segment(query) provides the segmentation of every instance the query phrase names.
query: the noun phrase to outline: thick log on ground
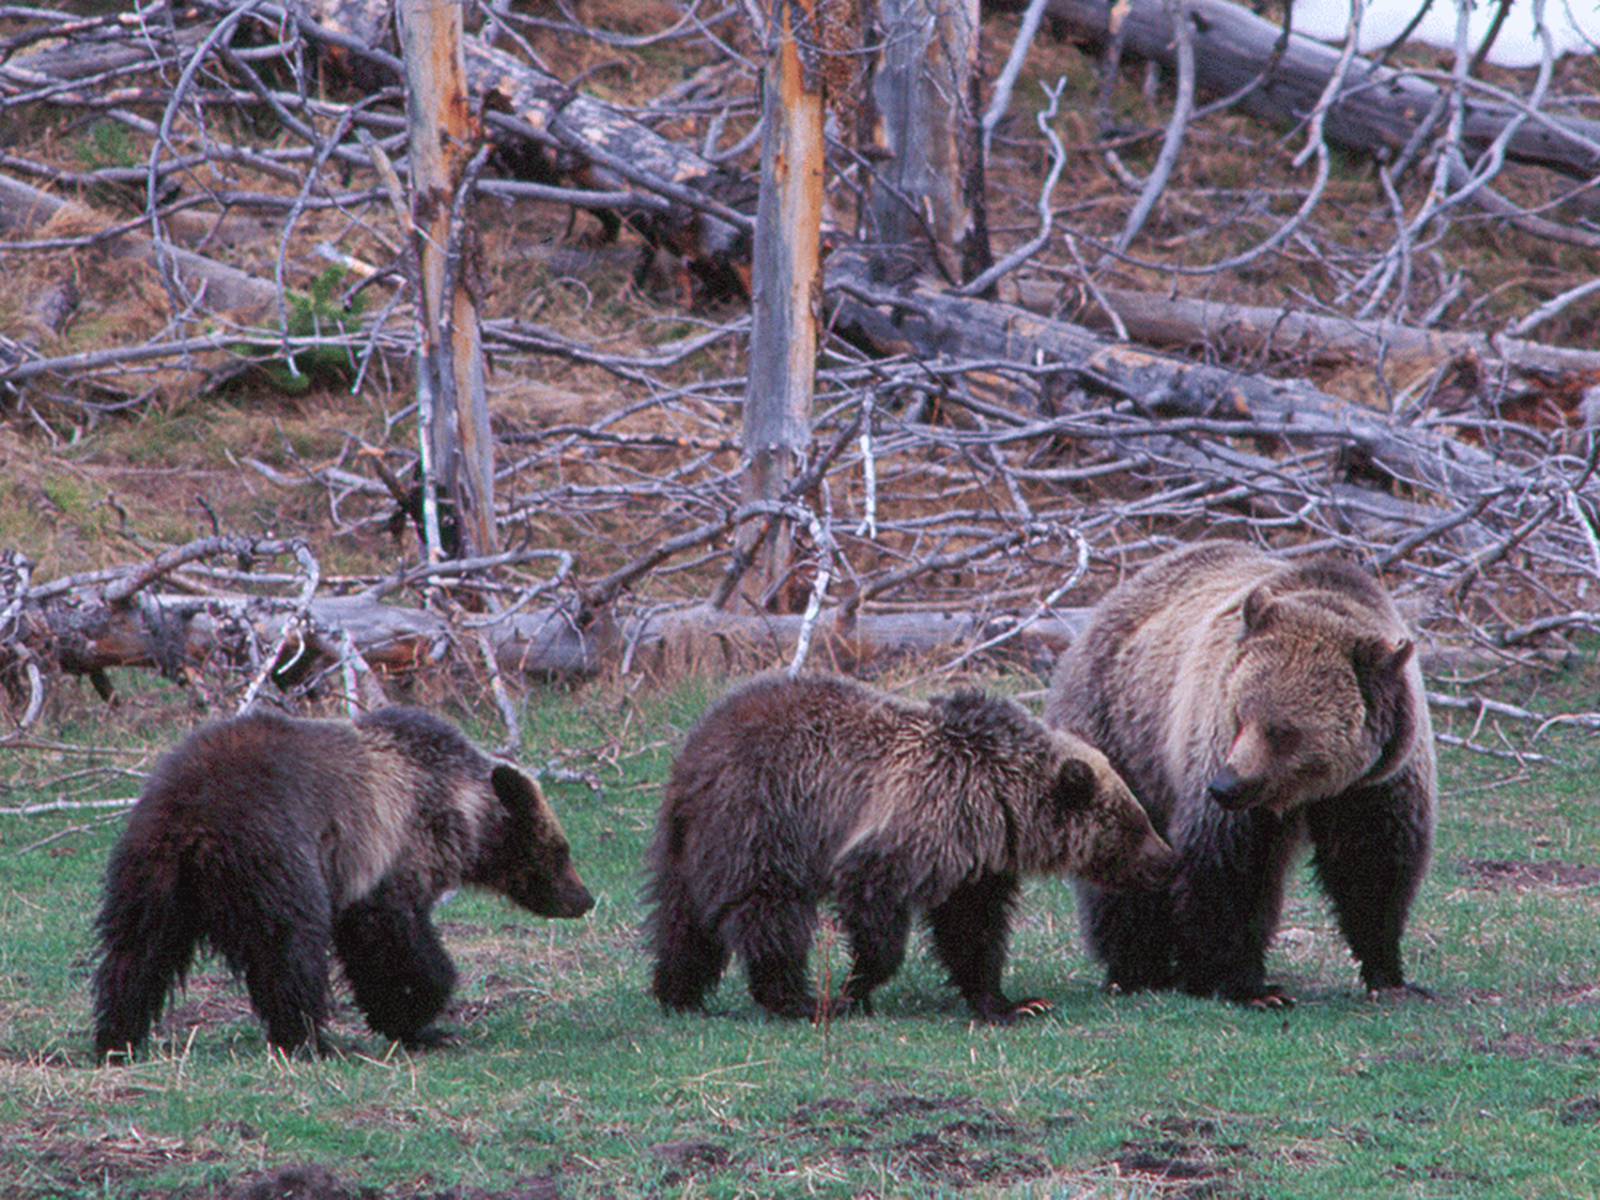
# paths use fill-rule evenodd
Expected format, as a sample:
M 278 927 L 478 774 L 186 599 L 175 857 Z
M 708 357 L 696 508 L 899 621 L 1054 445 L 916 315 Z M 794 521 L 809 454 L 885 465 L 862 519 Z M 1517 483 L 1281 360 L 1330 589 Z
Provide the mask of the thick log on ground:
M 204 285 L 208 306 L 214 310 L 228 310 L 242 319 L 263 315 L 276 303 L 277 291 L 273 283 L 183 248 L 169 245 L 159 248 L 145 235 L 128 232 L 104 242 L 105 251 L 110 257 L 154 263 L 158 253 L 167 254 L 180 278 Z M 69 206 L 69 202 L 14 179 L 0 175 L 0 231 L 15 236 L 44 224 Z
M 1548 345 L 1502 335 L 1419 328 L 1378 321 L 1312 314 L 1286 309 L 1103 288 L 1098 294 L 1114 310 L 1131 338 L 1153 346 L 1222 346 L 1233 352 L 1325 360 L 1360 358 L 1375 361 L 1381 353 L 1437 362 L 1468 356 L 1486 364 L 1503 364 L 1516 371 L 1558 374 L 1600 371 L 1600 352 Z M 1022 280 L 1015 287 L 1021 305 L 1038 311 L 1053 308 L 1061 298 L 1058 284 Z M 1098 305 L 1084 305 L 1081 321 L 1093 329 L 1109 328 L 1110 323 Z
M 1226 0 L 1187 0 L 1199 89 L 1211 95 L 1226 95 L 1247 86 L 1272 63 L 1271 72 L 1238 102 L 1242 111 L 1279 124 L 1294 124 L 1308 117 L 1334 74 L 1341 51 L 1302 35 L 1291 34 L 1280 58 L 1273 60 L 1283 33 L 1278 25 Z M 1331 143 L 1365 154 L 1393 155 L 1405 146 L 1442 97 L 1441 89 L 1425 80 L 1356 55 L 1327 114 L 1325 130 Z M 1177 50 L 1168 7 L 1162 0 L 1131 0 L 1113 5 L 1106 0 L 1049 0 L 1047 13 L 1075 37 L 1097 47 L 1110 41 L 1113 9 L 1122 15 L 1123 52 L 1175 69 Z M 1545 167 L 1582 181 L 1600 175 L 1600 121 L 1562 114 L 1540 113 L 1524 119 L 1508 141 L 1505 154 L 1513 161 Z M 1472 98 L 1466 103 L 1463 130 L 1466 147 L 1478 151 L 1488 147 L 1522 112 L 1514 107 Z
M 515 615 L 483 627 L 500 671 L 524 679 L 583 679 L 628 662 L 629 668 L 668 674 L 689 666 L 741 669 L 780 663 L 792 657 L 802 629 L 802 616 L 736 613 L 701 606 L 669 613 L 656 612 L 579 629 L 566 608 L 553 607 Z M 200 678 L 219 683 L 219 656 L 231 655 L 237 621 L 248 620 L 261 644 L 278 643 L 286 613 L 243 596 L 198 598 L 184 593 L 146 594 L 138 603 L 71 603 L 63 599 L 25 608 L 16 639 L 46 669 L 95 678 L 100 686 L 110 668 L 153 668 L 175 678 Z M 476 667 L 471 635 L 438 613 L 351 595 L 314 598 L 301 625 L 285 644 L 277 667 L 280 681 L 297 681 L 354 653 L 381 675 L 401 675 L 455 658 Z M 823 665 L 860 664 L 889 657 L 958 649 L 1008 632 L 1005 622 L 974 614 L 941 612 L 865 614 L 841 628 L 836 609 L 820 616 L 811 644 L 811 661 Z M 1011 651 L 1044 665 L 1083 627 L 1087 609 L 1061 609 L 1033 623 L 1011 640 Z M 0 642 L 0 668 L 9 646 Z

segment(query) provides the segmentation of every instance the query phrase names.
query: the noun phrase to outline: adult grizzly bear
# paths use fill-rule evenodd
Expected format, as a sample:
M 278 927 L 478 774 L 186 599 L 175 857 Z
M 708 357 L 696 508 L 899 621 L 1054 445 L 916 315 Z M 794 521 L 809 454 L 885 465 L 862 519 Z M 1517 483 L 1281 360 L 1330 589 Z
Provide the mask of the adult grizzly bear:
M 1430 860 L 1435 820 L 1436 778 L 1431 725 L 1413 643 L 1386 593 L 1352 564 L 1326 557 L 1288 561 L 1233 542 L 1207 541 L 1164 555 L 1105 595 L 1086 628 L 1059 660 L 1046 705 L 1046 721 L 1095 742 L 1128 781 L 1180 860 L 1166 887 L 1139 895 L 1112 895 L 1084 886 L 1080 892 L 1087 943 L 1108 969 L 1108 982 L 1126 989 L 1169 987 L 1264 1007 L 1288 1005 L 1290 998 L 1264 981 L 1264 954 L 1280 915 L 1286 875 L 1297 851 L 1310 840 L 1315 870 L 1368 987 L 1373 992 L 1405 988 L 1399 943 L 1412 901 Z
M 669 1009 L 697 1008 L 737 951 L 745 965 L 751 994 L 768 1012 L 785 1017 L 810 1016 L 815 1009 L 805 970 L 820 899 L 832 895 L 854 959 L 838 1004 L 871 1013 L 870 993 L 894 973 L 903 959 L 913 912 L 925 914 L 937 956 L 978 1019 L 1003 1024 L 1049 1007 L 1043 1000 L 1009 1001 L 999 985 L 1012 910 L 1021 874 L 1074 870 L 1105 886 L 1150 885 L 1170 862 L 1170 851 L 1102 755 L 1076 738 L 1052 732 L 1014 703 L 969 691 L 923 703 L 907 702 L 841 678 L 766 676 L 736 689 L 708 711 L 689 736 L 673 767 L 649 858 L 654 995 Z
M 490 760 L 450 724 L 414 708 L 387 708 L 349 722 L 301 720 L 264 712 L 203 726 L 158 762 L 109 861 L 98 927 L 102 956 L 94 981 L 97 1049 L 102 1058 L 140 1047 L 203 939 L 243 980 L 272 1045 L 291 1052 L 309 1040 L 323 1053 L 330 949 L 340 959 L 358 1005 L 375 1031 L 408 1044 L 427 1044 L 440 1036 L 428 1027 L 454 988 L 455 971 L 430 921 L 430 907 L 443 892 L 463 884 L 491 889 L 540 916 L 578 917 L 593 903 L 570 861 L 568 841 L 537 785 L 510 765 Z

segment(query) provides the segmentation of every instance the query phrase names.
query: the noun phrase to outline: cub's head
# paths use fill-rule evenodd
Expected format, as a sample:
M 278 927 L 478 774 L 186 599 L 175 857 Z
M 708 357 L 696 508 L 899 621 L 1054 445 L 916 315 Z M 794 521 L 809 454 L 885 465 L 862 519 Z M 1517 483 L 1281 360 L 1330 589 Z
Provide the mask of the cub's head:
M 594 899 L 571 863 L 569 842 L 537 783 L 506 763 L 496 763 L 491 769 L 489 782 L 505 816 L 494 842 L 484 848 L 479 867 L 481 882 L 529 911 L 541 916 L 576 918 L 593 908 Z
M 1290 598 L 1276 599 L 1259 587 L 1241 604 L 1239 637 L 1221 695 L 1232 736 L 1207 787 L 1209 798 L 1226 810 L 1262 807 L 1279 813 L 1340 793 L 1360 781 L 1380 782 L 1403 763 L 1416 736 L 1415 702 L 1405 676 L 1415 643 L 1368 632 L 1360 623 L 1325 606 Z
M 1155 831 L 1145 810 L 1102 753 L 1073 734 L 1059 732 L 1052 734 L 1054 764 L 1044 798 L 1046 839 L 1050 842 L 1045 869 L 1061 870 L 1108 889 L 1148 889 L 1162 884 L 1174 864 L 1174 852 Z

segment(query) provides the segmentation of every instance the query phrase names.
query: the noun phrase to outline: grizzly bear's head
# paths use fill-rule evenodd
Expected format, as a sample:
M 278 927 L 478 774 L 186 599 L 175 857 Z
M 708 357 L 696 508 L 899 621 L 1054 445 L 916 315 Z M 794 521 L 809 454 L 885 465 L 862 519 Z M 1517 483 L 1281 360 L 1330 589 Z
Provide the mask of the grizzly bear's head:
M 1050 867 L 1068 872 L 1098 886 L 1113 889 L 1148 889 L 1162 884 L 1175 862 L 1172 850 L 1154 829 L 1147 814 L 1119 774 L 1101 752 L 1070 733 L 1058 733 L 1053 736 L 1059 755 L 1045 802 L 1048 813 L 1046 838 L 1051 842 L 1047 860 Z
M 1360 782 L 1381 782 L 1403 759 L 1416 730 L 1406 672 L 1415 647 L 1411 640 L 1374 635 L 1370 625 L 1333 606 L 1292 598 L 1275 598 L 1259 587 L 1242 602 L 1240 632 L 1220 698 L 1230 736 L 1222 761 L 1206 786 L 1209 797 L 1225 810 L 1263 808 L 1280 813 L 1342 792 Z
M 594 899 L 571 863 L 569 843 L 560 824 L 536 782 L 508 764 L 495 763 L 489 779 L 504 816 L 485 851 L 481 867 L 482 882 L 534 914 L 549 917 L 580 917 L 594 906 Z

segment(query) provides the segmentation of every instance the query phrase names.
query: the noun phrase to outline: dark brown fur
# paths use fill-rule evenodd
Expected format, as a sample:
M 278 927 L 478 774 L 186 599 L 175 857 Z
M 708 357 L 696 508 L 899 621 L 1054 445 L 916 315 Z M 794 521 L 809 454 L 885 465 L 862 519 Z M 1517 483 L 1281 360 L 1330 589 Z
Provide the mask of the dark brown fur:
M 430 907 L 443 892 L 464 884 L 493 890 L 538 915 L 575 918 L 593 903 L 571 863 L 566 836 L 535 783 L 510 766 L 489 760 L 452 726 L 420 710 L 390 707 L 348 722 L 299 720 L 263 712 L 202 727 L 158 762 L 111 856 L 98 923 L 102 957 L 94 979 L 97 1049 L 101 1056 L 131 1052 L 143 1043 L 174 987 L 182 983 L 199 942 L 204 941 L 242 978 L 272 1045 L 291 1051 L 309 1040 L 323 1050 L 330 950 L 340 959 L 361 1008 L 375 1031 L 411 1044 L 425 1042 L 454 985 L 455 971 L 430 922 Z
M 730 692 L 700 720 L 674 764 L 650 857 L 655 996 L 669 1009 L 697 1008 L 736 952 L 745 963 L 751 995 L 767 1010 L 787 1018 L 814 1013 L 806 966 L 820 899 L 833 897 L 854 958 L 840 1003 L 870 1012 L 870 993 L 894 973 L 903 958 L 913 912 L 925 914 L 939 958 L 978 1018 L 1004 1022 L 1044 1006 L 1007 1000 L 1000 987 L 1009 923 L 1021 874 L 1073 871 L 1107 886 L 1150 884 L 1171 856 L 1104 757 L 1074 737 L 1053 733 L 1012 702 L 967 692 L 919 705 L 840 678 L 768 676 Z
M 1279 917 L 1287 871 L 1304 843 L 1370 990 L 1402 989 L 1400 934 L 1431 855 L 1436 799 L 1434 752 L 1425 695 L 1408 633 L 1383 589 L 1361 570 L 1338 559 L 1283 560 L 1236 542 L 1199 543 L 1159 558 L 1101 599 L 1084 633 L 1060 659 L 1046 707 L 1046 721 L 1094 741 L 1124 776 L 1180 858 L 1168 888 L 1133 897 L 1080 888 L 1088 945 L 1108 967 L 1108 981 L 1127 989 L 1171 986 L 1271 1007 L 1289 1000 L 1265 981 L 1263 956 Z

